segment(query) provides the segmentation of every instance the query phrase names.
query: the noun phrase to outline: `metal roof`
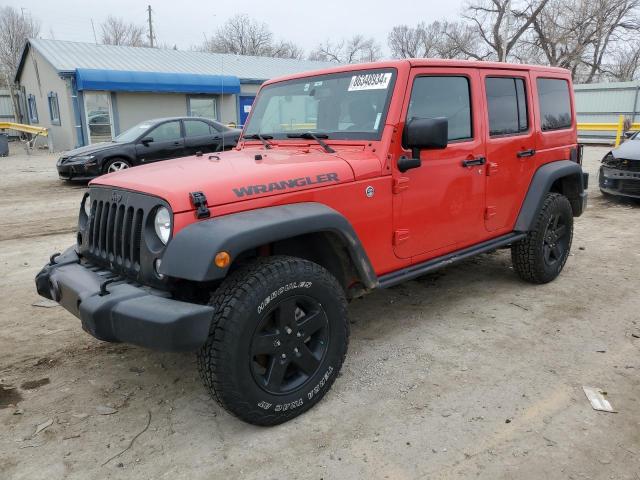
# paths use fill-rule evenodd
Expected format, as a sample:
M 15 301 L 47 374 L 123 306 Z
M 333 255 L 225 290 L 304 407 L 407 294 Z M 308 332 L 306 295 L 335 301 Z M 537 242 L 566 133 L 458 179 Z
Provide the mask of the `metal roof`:
M 59 73 L 71 73 L 78 69 L 111 70 L 174 73 L 186 73 L 236 76 L 242 81 L 263 81 L 274 77 L 293 74 L 305 71 L 321 69 L 336 65 L 335 63 L 315 61 L 266 57 L 247 56 L 166 49 L 105 45 L 44 39 L 29 39 L 23 51 L 21 61 L 16 76 L 18 80 L 29 48 L 35 48 Z

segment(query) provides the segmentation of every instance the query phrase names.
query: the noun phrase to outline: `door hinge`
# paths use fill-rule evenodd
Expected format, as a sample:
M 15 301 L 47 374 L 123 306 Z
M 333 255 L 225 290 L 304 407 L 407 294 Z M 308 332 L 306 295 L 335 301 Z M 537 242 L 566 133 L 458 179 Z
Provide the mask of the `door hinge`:
M 487 176 L 491 176 L 497 174 L 498 170 L 498 164 L 494 162 L 488 162 L 486 172 Z
M 484 214 L 485 220 L 488 220 L 495 216 L 497 213 L 497 208 L 494 206 L 487 206 L 485 210 L 485 216 Z
M 407 189 L 408 189 L 409 183 L 409 178 L 405 177 L 401 177 L 397 178 L 394 178 L 393 182 L 393 186 L 392 190 L 394 194 L 398 194 Z
M 210 218 L 210 210 L 208 209 L 206 195 L 202 192 L 190 192 L 189 196 L 192 204 L 196 210 L 195 214 L 198 219 L 206 218 Z
M 396 246 L 408 240 L 410 236 L 409 234 L 409 230 L 407 229 L 399 229 L 394 232 L 393 239 L 393 245 Z

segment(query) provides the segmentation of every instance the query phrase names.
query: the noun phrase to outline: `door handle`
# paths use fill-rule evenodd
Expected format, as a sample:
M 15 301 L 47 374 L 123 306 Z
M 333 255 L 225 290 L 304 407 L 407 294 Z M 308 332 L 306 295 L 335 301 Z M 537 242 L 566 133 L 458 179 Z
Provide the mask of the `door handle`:
M 465 160 L 461 163 L 463 167 L 468 167 L 480 165 L 484 165 L 486 162 L 486 158 L 484 157 L 479 157 L 469 160 Z
M 520 158 L 530 157 L 534 155 L 535 155 L 536 151 L 533 149 L 527 149 L 529 150 L 524 150 L 517 153 L 517 157 Z

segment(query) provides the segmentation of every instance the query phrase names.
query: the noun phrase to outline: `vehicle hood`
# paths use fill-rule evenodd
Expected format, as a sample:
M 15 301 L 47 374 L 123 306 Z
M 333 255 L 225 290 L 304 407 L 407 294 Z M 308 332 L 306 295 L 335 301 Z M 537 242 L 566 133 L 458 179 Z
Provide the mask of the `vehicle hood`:
M 104 151 L 105 150 L 120 146 L 122 144 L 111 142 L 101 142 L 94 144 L 90 145 L 81 147 L 71 150 L 64 152 L 63 157 L 71 157 L 88 155 Z
M 92 181 L 91 186 L 102 185 L 147 193 L 167 200 L 175 213 L 193 209 L 189 196 L 190 192 L 203 192 L 206 196 L 209 207 L 258 198 L 353 181 L 354 173 L 349 163 L 336 155 L 306 150 L 278 149 L 268 150 L 247 149 L 239 151 L 234 150 L 221 153 L 187 157 L 164 161 L 104 175 Z
M 640 160 L 640 140 L 627 140 L 621 145 L 617 148 L 612 151 L 613 156 L 617 159 Z

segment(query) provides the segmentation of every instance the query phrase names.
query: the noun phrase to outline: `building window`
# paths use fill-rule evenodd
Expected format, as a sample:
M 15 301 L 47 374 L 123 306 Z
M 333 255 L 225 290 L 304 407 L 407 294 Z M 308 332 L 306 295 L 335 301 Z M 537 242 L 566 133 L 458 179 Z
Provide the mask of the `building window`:
M 190 96 L 192 97 L 188 97 L 188 112 L 189 116 L 208 118 L 212 120 L 217 120 L 217 111 L 216 98 L 214 97 Z
M 37 110 L 36 99 L 34 95 L 30 94 L 29 94 L 27 99 L 29 119 L 30 123 L 38 123 L 38 114 Z
M 506 77 L 487 77 L 485 82 L 488 110 L 490 136 L 495 136 L 521 134 L 528 131 L 529 127 L 528 122 L 528 112 L 525 89 L 525 84 L 524 79 L 520 78 Z
M 48 95 L 48 103 L 50 116 L 50 120 L 52 125 L 61 125 L 58 98 L 57 93 L 51 91 Z
M 472 138 L 471 104 L 469 82 L 468 78 L 461 76 L 425 76 L 415 78 L 410 101 L 407 119 L 416 118 L 429 118 L 445 117 L 448 121 L 448 141 L 454 141 L 467 140 Z

